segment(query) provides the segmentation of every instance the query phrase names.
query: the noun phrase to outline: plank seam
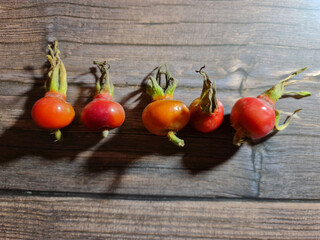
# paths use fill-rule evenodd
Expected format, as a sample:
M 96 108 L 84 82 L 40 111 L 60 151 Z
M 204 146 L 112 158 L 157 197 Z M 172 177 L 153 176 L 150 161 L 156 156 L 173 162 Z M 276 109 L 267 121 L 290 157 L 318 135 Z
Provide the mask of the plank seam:
M 117 200 L 144 201 L 188 201 L 211 202 L 232 201 L 251 202 L 279 202 L 290 203 L 294 202 L 299 203 L 320 203 L 320 199 L 302 199 L 298 198 L 294 199 L 280 198 L 272 198 L 240 197 L 202 197 L 192 196 L 156 195 L 145 195 L 129 194 L 97 193 L 93 193 L 67 192 L 45 191 L 34 191 L 15 189 L 0 189 L 0 196 L 13 196 L 48 197 L 59 197 L 82 198 L 104 199 Z

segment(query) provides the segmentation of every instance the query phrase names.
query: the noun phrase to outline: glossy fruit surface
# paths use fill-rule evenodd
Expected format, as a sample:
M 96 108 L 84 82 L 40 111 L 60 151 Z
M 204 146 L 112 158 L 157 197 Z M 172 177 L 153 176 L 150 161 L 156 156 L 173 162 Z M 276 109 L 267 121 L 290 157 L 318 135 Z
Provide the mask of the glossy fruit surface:
M 67 74 L 66 69 L 60 57 L 60 51 L 58 48 L 58 42 L 55 38 L 53 44 L 48 46 L 49 50 L 49 55 L 48 53 L 47 58 L 51 66 L 49 70 L 48 75 L 51 80 L 45 83 L 46 92 L 45 96 L 37 101 L 33 106 L 31 114 L 34 121 L 41 128 L 54 130 L 53 132 L 55 136 L 56 141 L 60 141 L 62 138 L 62 134 L 60 129 L 70 124 L 75 116 L 75 112 L 73 108 L 70 104 L 66 102 L 67 88 Z
M 144 125 L 148 131 L 154 134 L 163 136 L 167 135 L 170 130 L 176 132 L 180 130 L 185 127 L 188 122 L 190 118 L 190 114 L 189 110 L 186 105 L 182 102 L 177 100 L 164 99 L 162 100 L 157 100 L 149 104 L 144 110 L 142 114 L 142 119 Z
M 167 136 L 171 142 L 180 147 L 184 147 L 185 144 L 184 141 L 176 136 L 176 133 L 184 127 L 188 122 L 190 118 L 190 112 L 186 105 L 182 102 L 177 100 L 173 100 L 173 94 L 178 82 L 178 80 L 171 76 L 167 65 L 160 65 L 157 70 L 156 78 L 149 76 L 146 86 L 146 90 L 147 94 L 151 97 L 152 102 L 146 106 L 142 114 L 142 121 L 146 129 L 151 133 L 156 135 Z M 166 80 L 165 89 L 161 85 L 161 76 L 164 75 Z M 165 69 L 163 72 L 163 68 Z
M 62 128 L 70 124 L 75 116 L 75 112 L 73 108 L 70 104 L 65 101 L 64 97 L 60 93 L 52 92 L 47 92 L 44 97 L 38 100 L 34 105 L 32 109 L 32 118 L 37 125 L 42 128 L 47 129 L 57 129 Z
M 114 87 L 113 83 L 109 78 L 109 71 L 110 65 L 105 61 L 101 62 L 97 61 L 92 62 L 98 67 L 101 73 L 100 77 L 96 83 L 96 93 L 93 100 L 84 107 L 81 114 L 81 121 L 84 126 L 89 130 L 94 131 L 102 131 L 103 138 L 108 136 L 109 130 L 115 128 L 120 127 L 123 123 L 125 119 L 125 112 L 122 106 L 118 102 L 113 101 Z
M 218 128 L 221 124 L 223 120 L 224 116 L 224 108 L 222 103 L 218 100 L 217 101 L 218 105 L 214 112 L 208 114 L 203 112 L 200 107 L 200 98 L 196 98 L 190 105 L 189 107 L 191 116 L 190 121 L 191 125 L 197 130 L 201 132 L 206 133 L 213 131 Z
M 290 123 L 294 115 L 302 109 L 297 109 L 285 120 L 283 124 L 279 124 L 280 116 L 280 112 L 275 107 L 275 103 L 284 96 L 290 96 L 298 99 L 309 96 L 312 94 L 306 91 L 294 92 L 293 91 L 287 92 L 284 91 L 285 87 L 297 81 L 295 80 L 290 80 L 295 76 L 307 69 L 307 66 L 293 73 L 256 97 L 245 97 L 238 100 L 232 108 L 230 117 L 231 125 L 235 128 L 236 132 L 233 139 L 233 143 L 238 146 L 247 141 L 248 138 L 255 139 L 261 138 L 269 134 L 272 130 L 281 131 L 285 129 Z
M 275 125 L 275 110 L 273 105 L 263 99 L 259 98 L 250 97 L 246 97 L 238 100 L 233 107 L 231 111 L 230 118 L 231 124 L 236 130 L 240 129 L 245 132 L 247 137 L 250 137 L 254 139 L 263 137 L 267 135 L 271 131 L 272 131 Z
M 95 131 L 120 127 L 123 123 L 125 119 L 125 112 L 123 108 L 119 103 L 109 100 L 105 98 L 100 97 L 95 99 L 86 105 L 81 114 L 81 119 L 82 123 L 88 130 Z
M 224 108 L 222 103 L 217 99 L 216 95 L 216 91 L 215 82 L 210 80 L 209 75 L 202 70 L 206 67 L 204 66 L 195 72 L 197 72 L 201 74 L 203 78 L 203 85 L 201 95 L 192 102 L 189 107 L 191 115 L 190 124 L 191 122 L 192 127 L 201 132 L 206 133 L 213 131 L 218 128 L 221 124 L 223 120 L 224 116 Z

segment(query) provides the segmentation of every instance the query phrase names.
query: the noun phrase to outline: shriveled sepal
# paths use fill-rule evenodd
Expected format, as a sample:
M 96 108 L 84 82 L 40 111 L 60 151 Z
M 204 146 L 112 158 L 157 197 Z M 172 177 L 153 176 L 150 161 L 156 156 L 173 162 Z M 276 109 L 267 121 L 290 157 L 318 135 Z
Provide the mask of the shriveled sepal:
M 47 91 L 51 91 L 60 93 L 64 98 L 66 98 L 67 88 L 67 76 L 65 67 L 60 57 L 60 51 L 58 48 L 58 43 L 57 39 L 54 39 L 53 47 L 53 49 L 51 45 L 48 45 L 49 53 L 51 53 L 47 55 L 47 58 L 51 65 L 48 75 L 50 79 L 50 83 L 48 89 L 47 87 Z
M 97 82 L 96 83 L 96 94 L 108 93 L 111 97 L 113 97 L 114 91 L 114 86 L 112 82 L 109 77 L 109 72 L 110 64 L 109 64 L 105 61 L 102 62 L 98 61 L 94 61 L 93 64 L 97 65 L 101 73 L 101 75 Z
M 154 77 L 150 76 L 147 82 L 146 89 L 147 94 L 154 100 L 160 97 L 164 97 L 164 92 L 162 88 Z
M 151 97 L 153 101 L 167 97 L 167 96 L 172 98 L 176 87 L 178 82 L 178 80 L 172 77 L 171 77 L 170 73 L 166 64 L 162 65 L 160 65 L 157 70 L 156 78 L 155 78 L 151 76 L 149 77 L 147 82 L 146 89 L 147 94 Z M 161 75 L 165 75 L 166 83 L 165 88 L 161 88 Z M 161 71 L 164 66 L 165 68 L 165 72 Z
M 312 93 L 305 91 L 296 92 L 292 91 L 288 91 L 290 92 L 284 92 L 282 96 L 283 97 L 292 97 L 298 99 L 312 95 L 310 94 Z
M 280 81 L 274 86 L 267 90 L 262 93 L 262 95 L 268 96 L 274 103 L 278 100 L 284 95 L 289 93 L 293 95 L 297 95 L 301 97 L 304 97 L 312 95 L 310 93 L 305 91 L 299 92 L 284 92 L 284 88 L 289 85 L 296 82 L 296 80 L 288 81 L 291 79 L 295 76 L 307 69 L 307 67 L 300 69 L 297 71 L 293 73 L 286 78 Z
M 206 67 L 204 66 L 199 70 L 195 71 L 199 73 L 203 76 L 203 86 L 200 98 L 200 102 L 199 104 L 200 108 L 203 113 L 209 114 L 213 113 L 218 106 L 217 98 L 216 97 L 216 93 L 215 82 L 212 82 L 209 77 L 208 74 L 203 71 L 202 70 Z
M 277 110 L 275 110 L 275 126 L 274 130 L 278 131 L 282 131 L 283 130 L 289 125 L 293 118 L 294 114 L 295 114 L 301 110 L 303 109 L 298 109 L 294 111 L 287 119 L 284 124 L 280 125 L 279 124 L 280 116 L 280 112 Z
M 291 80 L 292 78 L 307 69 L 307 67 L 305 67 L 291 74 L 286 78 L 278 82 L 276 85 L 266 91 L 261 95 L 266 96 L 274 102 L 274 103 L 282 97 L 291 97 L 299 99 L 305 97 L 307 97 L 311 95 L 311 93 L 306 91 L 294 92 L 295 91 L 284 92 L 284 88 L 289 85 L 294 83 L 298 81 L 296 80 Z M 280 125 L 279 126 L 280 115 L 279 111 L 275 109 L 275 125 L 274 130 L 279 131 L 281 131 L 285 129 L 290 123 L 295 113 L 296 113 L 303 109 L 297 109 L 288 117 L 284 124 Z

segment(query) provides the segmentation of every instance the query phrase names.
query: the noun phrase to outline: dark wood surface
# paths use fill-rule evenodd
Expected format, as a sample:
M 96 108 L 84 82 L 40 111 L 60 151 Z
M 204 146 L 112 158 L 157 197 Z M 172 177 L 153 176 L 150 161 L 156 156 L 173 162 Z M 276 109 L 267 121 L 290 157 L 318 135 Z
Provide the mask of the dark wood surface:
M 290 240 L 313 239 L 319 238 L 317 234 L 320 230 L 320 203 L 268 202 L 224 201 L 150 201 L 111 199 L 94 199 L 79 197 L 25 197 L 13 196 L 11 197 L 0 197 L 1 217 L 3 218 L 1 226 L 0 237 L 11 239 L 137 239 L 236 239 L 286 239 Z
M 319 225 L 320 177 L 320 124 L 319 64 L 320 60 L 320 3 L 316 1 L 227 1 L 68 1 L 0 1 L 0 215 L 0 237 L 7 239 L 187 239 L 320 239 Z M 144 92 L 145 79 L 159 63 L 167 63 L 172 74 L 180 81 L 174 96 L 188 105 L 201 93 L 202 78 L 194 72 L 206 63 L 206 72 L 216 81 L 219 98 L 225 106 L 225 119 L 219 130 L 209 134 L 200 134 L 187 127 L 177 134 L 187 142 L 184 149 L 177 148 L 164 138 L 149 134 L 142 125 L 141 113 L 150 100 Z M 313 96 L 299 100 L 290 98 L 281 99 L 276 106 L 284 116 L 303 107 L 286 130 L 255 144 L 245 144 L 239 148 L 232 145 L 233 130 L 229 123 L 229 114 L 235 101 L 243 96 L 255 96 L 296 70 L 306 66 L 310 67 L 294 79 L 302 80 L 288 89 L 311 91 Z M 58 38 L 62 57 L 68 73 L 68 100 L 75 108 L 77 116 L 73 123 L 63 130 L 64 138 L 63 143 L 54 143 L 52 135 L 34 125 L 30 115 L 32 106 L 44 93 L 43 83 L 46 78 L 46 47 L 54 38 Z M 108 138 L 102 141 L 99 134 L 86 131 L 80 124 L 79 117 L 81 110 L 92 97 L 95 79 L 92 61 L 106 59 L 111 65 L 110 76 L 115 85 L 115 99 L 124 105 L 127 120 L 121 129 L 112 130 Z

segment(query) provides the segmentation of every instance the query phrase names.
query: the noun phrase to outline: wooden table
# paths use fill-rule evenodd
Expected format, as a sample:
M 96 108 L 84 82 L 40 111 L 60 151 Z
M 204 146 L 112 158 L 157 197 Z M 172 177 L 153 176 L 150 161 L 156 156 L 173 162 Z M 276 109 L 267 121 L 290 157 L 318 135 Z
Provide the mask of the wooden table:
M 165 0 L 137 1 L 120 0 L 114 1 L 45 1 L 1 1 L 0 6 L 0 179 L 0 239 L 7 239 L 320 239 L 320 130 L 319 125 L 320 81 L 320 2 L 316 0 L 262 1 L 234 1 L 230 0 L 212 1 Z M 187 143 L 183 149 L 175 146 L 162 137 L 151 135 L 144 128 L 141 121 L 141 112 L 150 101 L 145 92 L 145 78 L 161 63 L 167 63 L 172 74 L 180 81 L 174 96 L 188 104 L 201 93 L 202 77 L 194 71 L 206 64 L 206 72 L 216 81 L 218 96 L 225 106 L 225 120 L 221 128 L 210 134 L 197 133 L 189 127 L 178 133 Z M 305 66 L 310 67 L 294 79 L 302 80 L 288 89 L 312 91 L 313 96 L 298 100 L 290 98 L 281 99 L 276 105 L 284 116 L 298 108 L 302 108 L 288 128 L 257 144 L 245 144 L 238 148 L 232 145 L 233 130 L 230 126 L 228 116 L 235 101 L 244 96 L 255 96 L 296 70 Z M 62 58 L 67 69 L 69 85 L 68 100 L 75 108 L 77 116 L 72 124 L 63 130 L 64 138 L 63 143 L 55 143 L 49 132 L 38 128 L 32 121 L 30 114 L 32 106 L 44 93 L 43 83 L 46 78 L 46 47 L 55 37 L 59 40 Z M 92 61 L 106 59 L 111 65 L 110 76 L 115 85 L 115 99 L 124 105 L 127 114 L 125 123 L 121 129 L 111 131 L 108 139 L 102 140 L 100 134 L 86 131 L 80 124 L 79 115 L 81 110 L 92 97 L 95 79 Z

